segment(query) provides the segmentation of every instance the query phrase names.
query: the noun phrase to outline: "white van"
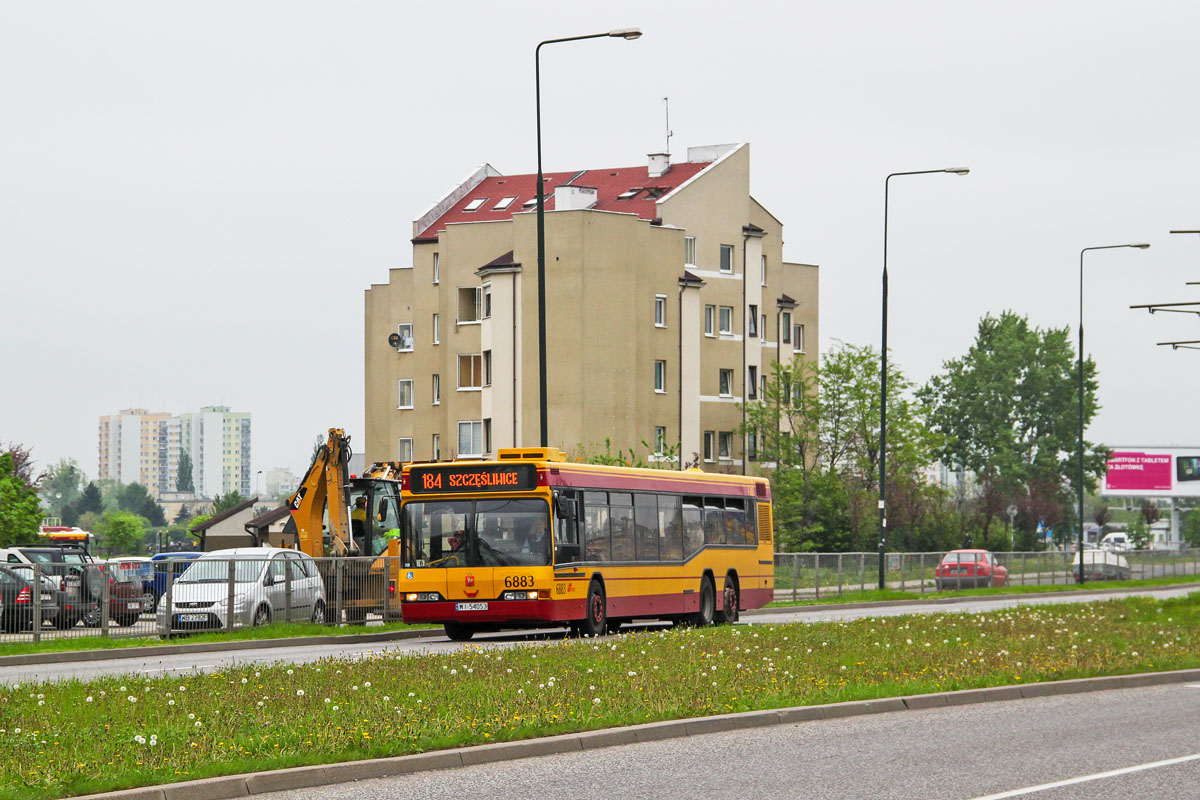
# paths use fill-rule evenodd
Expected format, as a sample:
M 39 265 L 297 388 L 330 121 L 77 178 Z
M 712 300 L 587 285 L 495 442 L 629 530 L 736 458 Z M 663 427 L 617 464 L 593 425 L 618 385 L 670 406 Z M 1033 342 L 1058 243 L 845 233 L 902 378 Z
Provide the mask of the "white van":
M 1100 543 L 1100 547 L 1111 552 L 1126 552 L 1132 549 L 1132 545 L 1126 532 L 1119 531 L 1110 533 L 1103 537 Z

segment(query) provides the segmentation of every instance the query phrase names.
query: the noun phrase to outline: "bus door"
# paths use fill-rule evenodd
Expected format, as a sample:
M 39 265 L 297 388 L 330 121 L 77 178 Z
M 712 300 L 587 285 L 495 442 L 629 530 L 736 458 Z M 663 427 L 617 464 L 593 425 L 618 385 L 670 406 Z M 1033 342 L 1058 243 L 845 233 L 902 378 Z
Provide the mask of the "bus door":
M 411 500 L 404 504 L 402 514 L 402 550 L 403 572 L 398 583 L 398 592 L 406 593 L 436 592 L 448 599 L 463 596 L 450 584 L 450 576 L 457 568 L 467 566 L 466 533 L 473 503 L 468 500 Z

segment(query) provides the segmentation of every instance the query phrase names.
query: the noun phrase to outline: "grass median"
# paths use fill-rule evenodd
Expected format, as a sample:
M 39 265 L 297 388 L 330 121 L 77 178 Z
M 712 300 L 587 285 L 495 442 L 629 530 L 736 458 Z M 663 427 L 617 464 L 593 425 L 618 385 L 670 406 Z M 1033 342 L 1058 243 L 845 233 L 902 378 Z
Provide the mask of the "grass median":
M 83 683 L 35 684 L 0 688 L 0 798 L 49 798 L 259 770 L 387 756 L 675 718 L 1038 681 L 1200 666 L 1200 592 L 1179 599 L 1128 598 L 1097 603 L 1026 607 L 977 615 L 951 613 L 868 619 L 839 623 L 766 625 L 651 631 L 597 639 L 555 641 L 498 650 L 468 644 L 451 654 L 376 655 L 359 660 L 331 659 L 304 665 L 247 666 L 183 678 L 115 677 Z

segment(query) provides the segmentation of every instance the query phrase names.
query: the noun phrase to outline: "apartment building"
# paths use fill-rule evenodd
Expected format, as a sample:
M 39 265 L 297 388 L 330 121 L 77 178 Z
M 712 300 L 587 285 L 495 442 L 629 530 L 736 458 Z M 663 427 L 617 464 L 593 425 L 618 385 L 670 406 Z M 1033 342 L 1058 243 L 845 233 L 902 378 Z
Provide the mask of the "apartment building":
M 756 456 L 753 436 L 740 437 L 741 403 L 757 399 L 772 361 L 818 357 L 818 268 L 782 260 L 782 223 L 750 195 L 750 145 L 691 147 L 685 162 L 672 164 L 666 154 L 655 154 L 642 166 L 555 173 L 545 176 L 545 202 L 548 443 L 574 454 L 610 441 L 613 449 L 681 453 L 684 464 L 696 457 L 704 469 L 742 472 Z M 367 460 L 419 460 L 488 456 L 499 448 L 539 444 L 536 175 L 505 176 L 485 164 L 413 223 L 412 267 L 390 269 L 388 283 L 370 286 L 365 295 L 365 407 Z
M 210 497 L 235 491 L 248 498 L 252 491 L 251 450 L 251 415 L 246 412 L 232 412 L 228 406 L 206 406 L 198 411 L 175 415 L 163 412 L 151 413 L 144 409 L 126 409 L 117 414 L 99 417 L 99 477 L 126 483 L 140 482 L 155 497 L 179 492 L 179 458 L 186 451 L 191 459 L 193 492 L 198 497 Z

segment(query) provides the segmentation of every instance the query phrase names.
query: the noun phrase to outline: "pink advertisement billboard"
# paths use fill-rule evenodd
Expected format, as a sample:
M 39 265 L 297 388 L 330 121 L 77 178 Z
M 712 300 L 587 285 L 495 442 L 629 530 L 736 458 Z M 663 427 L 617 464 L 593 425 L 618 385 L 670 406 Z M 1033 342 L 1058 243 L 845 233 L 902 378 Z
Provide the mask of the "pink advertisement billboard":
M 1153 453 L 1130 451 L 1113 451 L 1107 462 L 1107 472 L 1105 478 L 1105 489 L 1107 493 L 1134 492 L 1169 492 L 1172 488 L 1172 455 L 1168 453 Z

